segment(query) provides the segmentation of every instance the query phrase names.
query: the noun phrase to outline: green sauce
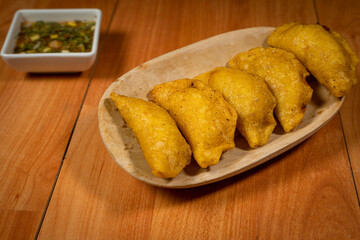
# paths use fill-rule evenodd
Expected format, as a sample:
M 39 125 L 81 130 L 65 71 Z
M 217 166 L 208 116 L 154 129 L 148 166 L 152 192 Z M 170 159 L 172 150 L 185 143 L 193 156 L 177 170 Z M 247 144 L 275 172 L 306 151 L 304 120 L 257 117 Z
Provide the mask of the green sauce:
M 95 26 L 95 22 L 91 21 L 87 22 L 80 21 L 58 22 L 48 22 L 38 21 L 33 23 L 23 22 L 19 33 L 14 51 L 14 53 L 56 53 L 79 52 L 90 52 L 92 47 Z

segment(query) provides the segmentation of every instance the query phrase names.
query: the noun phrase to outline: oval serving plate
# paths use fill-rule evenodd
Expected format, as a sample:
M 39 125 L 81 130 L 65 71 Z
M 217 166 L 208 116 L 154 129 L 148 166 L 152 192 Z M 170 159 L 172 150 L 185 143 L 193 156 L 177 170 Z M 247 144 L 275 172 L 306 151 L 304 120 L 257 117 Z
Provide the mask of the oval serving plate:
M 279 125 L 275 129 L 266 145 L 252 150 L 248 146 L 245 140 L 236 132 L 235 137 L 236 147 L 224 153 L 218 164 L 202 170 L 194 161 L 181 172 L 177 177 L 170 179 L 165 179 L 153 176 L 150 168 L 147 164 L 139 145 L 131 131 L 124 122 L 120 114 L 110 99 L 110 93 L 114 92 L 128 96 L 149 100 L 149 93 L 153 86 L 168 81 L 184 78 L 190 78 L 219 66 L 225 66 L 229 60 L 237 54 L 255 47 L 266 46 L 266 39 L 275 28 L 269 27 L 256 27 L 229 32 L 206 39 L 166 54 L 149 61 L 133 69 L 122 76 L 107 89 L 101 98 L 98 109 L 98 115 L 100 132 L 106 147 L 113 158 L 127 173 L 140 180 L 152 185 L 168 188 L 188 188 L 207 184 L 231 177 L 259 165 L 288 150 L 306 139 L 333 117 L 342 105 L 344 98 L 339 99 L 333 96 L 323 87 L 314 81 L 310 84 L 314 90 L 312 102 L 308 105 L 304 119 L 295 131 L 285 134 Z

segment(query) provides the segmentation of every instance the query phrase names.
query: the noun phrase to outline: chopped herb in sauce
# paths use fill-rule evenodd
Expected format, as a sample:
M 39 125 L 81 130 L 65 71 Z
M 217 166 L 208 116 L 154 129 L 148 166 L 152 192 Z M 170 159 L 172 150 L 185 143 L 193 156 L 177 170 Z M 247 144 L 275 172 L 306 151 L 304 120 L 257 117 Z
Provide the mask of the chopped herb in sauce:
M 57 53 L 80 52 L 90 52 L 92 47 L 93 38 L 95 26 L 95 22 L 91 21 L 87 22 L 83 21 L 55 22 L 48 22 L 38 21 L 33 23 L 23 22 L 21 26 L 21 30 L 18 36 L 14 52 L 17 53 Z

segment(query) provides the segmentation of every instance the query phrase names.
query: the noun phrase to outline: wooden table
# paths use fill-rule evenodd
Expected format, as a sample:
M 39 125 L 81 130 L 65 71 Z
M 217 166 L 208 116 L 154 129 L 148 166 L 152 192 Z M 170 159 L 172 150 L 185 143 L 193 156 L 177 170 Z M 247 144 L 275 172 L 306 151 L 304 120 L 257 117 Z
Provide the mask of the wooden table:
M 209 37 L 233 30 L 258 26 L 276 26 L 292 21 L 307 23 L 318 22 L 342 33 L 360 57 L 360 0 L 304 0 L 295 2 L 291 0 L 245 0 L 241 1 L 229 0 L 130 0 L 80 0 L 76 1 L 0 0 L 0 43 L 3 43 L 14 13 L 19 8 L 100 8 L 103 13 L 99 51 L 97 62 L 90 70 L 77 74 L 31 74 L 14 71 L 0 60 L 0 239 L 229 239 L 360 239 L 360 215 L 359 200 L 360 178 L 360 85 L 356 86 L 347 97 L 339 113 L 313 136 L 293 149 L 252 170 L 220 182 L 196 188 L 181 190 L 172 190 L 153 187 L 135 179 L 118 167 L 106 150 L 99 133 L 97 117 L 97 107 L 102 94 L 113 81 L 139 64 L 168 52 Z

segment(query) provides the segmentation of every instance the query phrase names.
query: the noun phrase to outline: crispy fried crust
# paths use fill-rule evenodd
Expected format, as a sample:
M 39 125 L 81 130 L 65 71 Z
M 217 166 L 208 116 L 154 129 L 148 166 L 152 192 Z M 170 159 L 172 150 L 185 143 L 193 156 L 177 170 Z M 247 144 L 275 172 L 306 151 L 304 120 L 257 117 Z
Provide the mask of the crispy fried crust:
M 237 128 L 247 141 L 251 148 L 255 148 L 266 144 L 276 124 L 273 113 L 273 110 L 276 104 L 275 98 L 268 88 L 263 78 L 261 78 L 238 69 L 224 68 L 216 68 L 206 73 L 200 75 L 194 78 L 207 82 L 210 87 L 217 90 L 222 93 L 224 97 L 235 109 L 238 115 Z
M 240 69 L 263 78 L 270 90 L 276 98 L 277 104 L 275 108 L 275 114 L 282 126 L 285 132 L 289 132 L 293 130 L 299 125 L 305 114 L 306 105 L 310 102 L 313 91 L 306 81 L 306 77 L 310 75 L 303 65 L 296 59 L 294 55 L 284 50 L 273 48 L 267 48 L 259 47 L 239 54 L 228 62 L 231 67 Z
M 355 53 L 351 48 L 347 41 L 339 33 L 330 30 L 326 27 L 317 24 L 309 25 L 304 25 L 293 22 L 278 27 L 269 37 L 267 41 L 269 45 L 286 50 L 293 53 L 316 78 L 324 86 L 336 97 L 341 97 L 348 93 L 352 87 L 357 83 L 355 68 L 359 60 Z
M 234 148 L 234 134 L 236 126 L 237 115 L 235 109 L 228 103 L 224 99 L 220 93 L 210 88 L 199 80 L 183 79 L 165 83 L 155 86 L 151 93 L 154 101 L 167 110 L 177 123 L 181 131 L 189 143 L 192 149 L 194 157 L 198 164 L 203 168 L 217 164 L 223 151 Z
M 147 162 L 150 166 L 154 175 L 159 177 L 170 178 L 177 176 L 185 166 L 189 164 L 191 160 L 191 151 L 190 147 L 178 129 L 176 123 L 168 113 L 162 108 L 154 103 L 113 93 L 111 93 L 111 98 L 117 107 L 126 123 L 130 127 L 138 141 Z

